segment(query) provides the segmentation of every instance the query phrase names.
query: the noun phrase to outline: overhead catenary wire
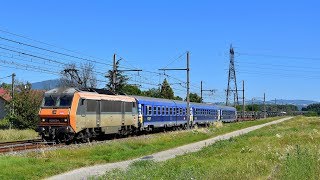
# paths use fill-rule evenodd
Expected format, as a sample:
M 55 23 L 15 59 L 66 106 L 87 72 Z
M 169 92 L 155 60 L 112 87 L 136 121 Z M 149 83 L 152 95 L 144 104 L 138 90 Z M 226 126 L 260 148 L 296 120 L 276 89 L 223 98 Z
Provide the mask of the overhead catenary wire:
M 77 54 L 81 54 L 89 57 L 93 57 L 93 59 L 81 57 L 81 56 L 71 54 L 57 51 L 39 46 L 32 43 L 28 43 L 23 41 L 5 37 L 0 35 L 0 40 L 5 41 L 9 43 L 20 45 L 25 47 L 29 47 L 28 49 L 33 48 L 45 52 L 58 55 L 63 56 L 74 59 L 79 59 L 84 61 L 102 64 L 109 66 L 112 64 L 96 61 L 98 59 L 105 61 L 105 59 L 97 58 L 75 51 L 64 48 L 59 47 L 45 42 L 40 41 L 21 35 L 0 29 L 0 32 L 7 34 L 27 40 L 46 45 L 47 46 L 53 47 Z M 27 56 L 23 58 L 29 57 L 31 59 L 25 61 L 33 63 L 35 59 L 40 59 L 44 62 L 46 61 L 50 63 L 54 63 L 58 66 L 52 65 L 50 66 L 50 70 L 53 70 L 52 67 L 59 67 L 63 65 L 67 66 L 69 64 L 67 60 L 59 61 L 55 59 L 59 59 L 51 55 L 41 53 L 37 52 L 32 52 L 29 50 L 19 48 L 11 46 L 11 48 L 5 48 L 9 46 L 2 44 L 2 49 L 6 51 L 10 51 L 12 53 L 16 53 L 20 57 Z M 187 52 L 184 52 L 167 65 L 168 66 L 181 58 Z M 94 74 L 104 77 L 106 73 L 102 72 L 94 71 Z M 159 72 L 147 71 L 149 73 L 155 74 L 160 77 L 161 76 Z M 166 76 L 179 81 L 186 83 L 173 76 L 170 75 Z M 33 67 L 35 65 L 27 65 L 29 66 L 24 65 L 22 69 L 27 68 Z M 42 70 L 48 70 L 43 66 L 49 66 L 44 64 L 41 65 Z M 124 61 L 131 66 L 134 67 L 133 65 L 129 63 L 125 58 Z M 120 66 L 120 68 L 128 69 L 128 67 Z M 11 54 L 12 58 L 16 58 L 14 54 Z M 194 85 L 190 83 L 191 86 L 198 88 Z M 20 50 L 13 50 L 12 48 Z M 34 55 L 36 54 L 42 54 L 40 55 Z M 24 60 L 21 57 L 20 60 Z M 34 67 L 40 67 L 39 65 Z M 54 74 L 60 74 L 59 72 Z
M 278 55 L 262 54 L 249 53 L 241 52 L 235 52 L 239 55 L 250 56 L 256 56 L 270 58 L 285 59 L 289 59 L 304 60 L 314 60 L 319 61 L 320 59 L 320 58 L 308 57 L 304 57 L 288 56 Z

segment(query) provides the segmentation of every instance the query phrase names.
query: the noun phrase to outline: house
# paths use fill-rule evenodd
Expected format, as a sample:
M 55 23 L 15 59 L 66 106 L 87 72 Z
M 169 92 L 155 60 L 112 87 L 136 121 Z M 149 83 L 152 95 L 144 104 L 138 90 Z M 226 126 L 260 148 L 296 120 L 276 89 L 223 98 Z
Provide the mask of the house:
M 0 119 L 3 119 L 6 115 L 7 114 L 5 106 L 7 102 L 9 102 L 11 99 L 10 93 L 9 91 L 2 88 L 0 88 Z

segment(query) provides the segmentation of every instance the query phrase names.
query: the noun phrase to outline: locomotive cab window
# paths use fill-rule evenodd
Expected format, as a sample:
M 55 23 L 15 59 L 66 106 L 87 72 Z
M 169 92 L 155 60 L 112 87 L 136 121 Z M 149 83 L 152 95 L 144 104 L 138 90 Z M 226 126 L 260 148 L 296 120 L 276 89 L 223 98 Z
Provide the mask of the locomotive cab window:
M 56 106 L 57 97 L 55 97 L 51 95 L 44 97 L 44 106 Z
M 68 107 L 70 107 L 72 102 L 73 96 L 69 95 L 62 95 L 60 98 L 59 106 Z
M 87 112 L 96 112 L 96 108 L 97 102 L 94 100 L 87 100 Z

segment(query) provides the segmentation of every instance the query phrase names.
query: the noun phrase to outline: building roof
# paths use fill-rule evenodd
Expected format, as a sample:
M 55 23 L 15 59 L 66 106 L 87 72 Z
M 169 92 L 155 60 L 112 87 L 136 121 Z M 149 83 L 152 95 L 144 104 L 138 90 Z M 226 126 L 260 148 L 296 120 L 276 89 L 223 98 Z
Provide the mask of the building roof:
M 2 88 L 0 88 L 0 98 L 4 99 L 6 101 L 10 101 L 11 99 L 10 92 L 9 91 Z

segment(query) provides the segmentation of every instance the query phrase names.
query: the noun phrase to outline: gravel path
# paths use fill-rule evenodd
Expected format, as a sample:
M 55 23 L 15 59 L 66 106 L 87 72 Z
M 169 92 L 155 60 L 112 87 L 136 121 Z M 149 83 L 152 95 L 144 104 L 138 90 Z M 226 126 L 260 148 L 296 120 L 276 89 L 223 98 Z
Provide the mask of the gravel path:
M 289 117 L 263 124 L 250 127 L 222 135 L 209 139 L 190 144 L 160 152 L 147 156 L 130 160 L 120 162 L 110 163 L 102 165 L 97 165 L 89 167 L 85 167 L 68 172 L 48 178 L 48 179 L 53 180 L 59 180 L 64 179 L 68 180 L 77 179 L 86 179 L 91 176 L 97 176 L 105 174 L 107 170 L 108 171 L 118 168 L 125 170 L 132 162 L 141 160 L 145 160 L 164 161 L 186 153 L 195 152 L 200 150 L 204 147 L 212 144 L 218 141 L 230 139 L 230 138 L 242 135 L 269 125 L 280 123 L 287 120 L 291 119 L 293 117 Z

